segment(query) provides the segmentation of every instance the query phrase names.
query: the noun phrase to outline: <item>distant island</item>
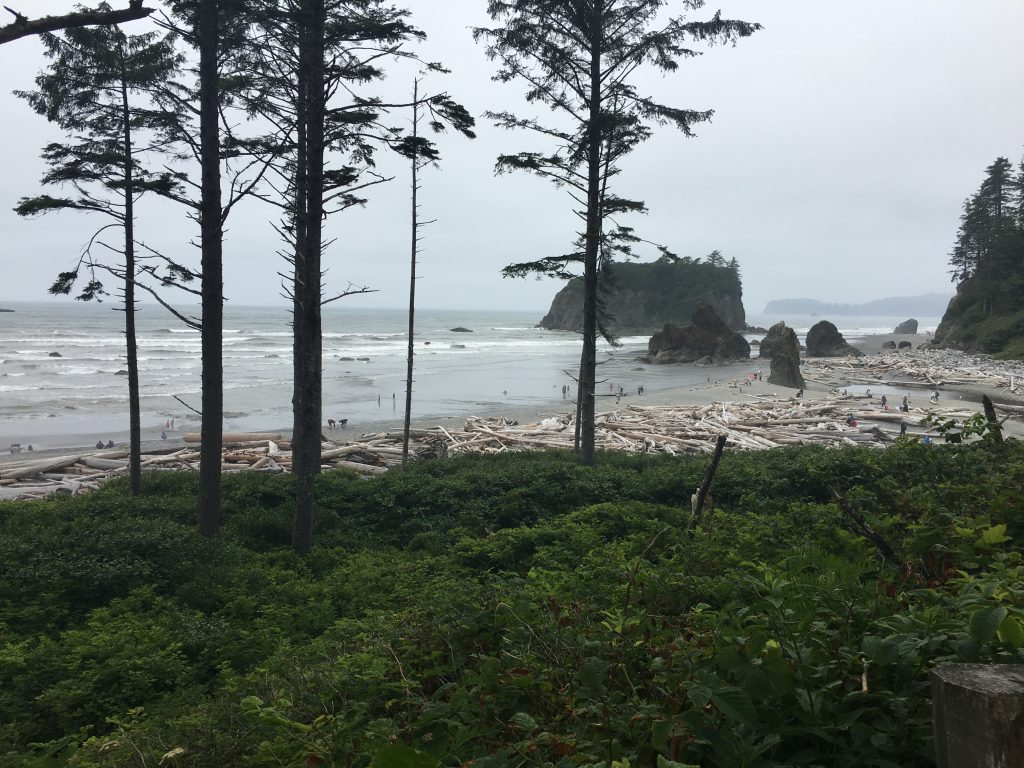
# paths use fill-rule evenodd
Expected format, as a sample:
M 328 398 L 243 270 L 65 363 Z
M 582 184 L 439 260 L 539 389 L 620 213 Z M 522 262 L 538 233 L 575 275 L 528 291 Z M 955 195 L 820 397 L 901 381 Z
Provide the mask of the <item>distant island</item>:
M 930 293 L 909 297 L 890 297 L 858 304 L 830 303 L 804 298 L 773 300 L 768 302 L 762 314 L 770 315 L 810 315 L 833 316 L 859 315 L 876 316 L 925 316 L 940 317 L 945 312 L 951 298 L 951 294 Z
M 16 311 L 12 309 L 0 308 L 0 312 L 14 312 Z

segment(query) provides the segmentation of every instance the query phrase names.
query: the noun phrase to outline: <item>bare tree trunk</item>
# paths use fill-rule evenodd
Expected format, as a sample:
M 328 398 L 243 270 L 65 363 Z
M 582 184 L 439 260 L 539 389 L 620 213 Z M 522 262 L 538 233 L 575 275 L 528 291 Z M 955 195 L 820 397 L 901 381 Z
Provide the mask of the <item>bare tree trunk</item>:
M 202 415 L 199 482 L 198 519 L 199 533 L 210 538 L 218 533 L 220 524 L 221 459 L 223 423 L 223 378 L 222 359 L 223 307 L 223 273 L 220 168 L 218 57 L 218 13 L 216 0 L 199 0 L 197 24 L 197 33 L 200 61 L 200 103 L 201 197 L 200 211 L 202 282 L 201 292 L 202 316 L 201 355 Z
M 416 273 L 418 246 L 418 158 L 415 152 L 412 158 L 411 179 L 411 248 L 408 326 L 407 371 L 403 430 L 402 469 L 406 467 L 408 461 L 413 385 L 414 355 L 414 328 L 415 306 Z M 419 108 L 418 99 L 418 80 L 414 79 L 412 133 L 414 152 L 418 135 Z
M 322 250 L 324 126 L 325 118 L 324 49 L 324 0 L 306 0 L 303 4 L 303 28 L 300 46 L 300 69 L 306 72 L 306 178 L 304 239 L 296 251 L 293 324 L 294 342 L 293 368 L 295 376 L 293 400 L 292 470 L 296 485 L 296 506 L 293 545 L 298 554 L 306 555 L 312 544 L 314 491 L 315 479 L 320 469 L 322 406 L 321 254 Z
M 126 347 L 129 399 L 129 480 L 131 493 L 136 495 L 141 492 L 141 442 L 140 397 L 137 345 L 135 318 L 135 282 L 136 272 L 134 248 L 134 194 L 132 152 L 131 114 L 129 107 L 123 47 L 121 53 L 122 78 L 121 83 L 121 108 L 123 124 L 124 156 L 123 164 L 124 186 L 124 251 L 125 263 L 124 298 Z
M 583 343 L 580 372 L 580 439 L 579 461 L 586 466 L 594 464 L 597 309 L 598 257 L 600 245 L 601 132 L 601 48 L 603 13 L 602 0 L 595 0 L 592 12 L 589 123 L 587 154 L 588 182 L 584 263 Z

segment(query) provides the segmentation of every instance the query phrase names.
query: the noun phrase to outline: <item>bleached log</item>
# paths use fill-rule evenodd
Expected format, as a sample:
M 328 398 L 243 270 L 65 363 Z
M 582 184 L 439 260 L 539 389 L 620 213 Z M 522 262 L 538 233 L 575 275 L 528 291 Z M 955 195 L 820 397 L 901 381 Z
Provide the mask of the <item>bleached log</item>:
M 280 441 L 284 438 L 278 433 L 255 433 L 240 432 L 236 433 L 223 433 L 222 438 L 223 443 L 250 442 Z M 185 433 L 182 438 L 185 443 L 197 443 L 201 442 L 201 433 Z
M 82 458 L 80 463 L 90 468 L 102 470 L 111 470 L 124 469 L 128 467 L 127 462 L 120 460 L 114 460 L 90 456 L 86 456 Z
M 34 476 L 46 472 L 52 472 L 76 464 L 82 460 L 82 455 L 68 456 L 50 459 L 19 468 L 0 473 L 0 479 L 16 479 Z
M 364 474 L 380 474 L 386 472 L 387 468 L 374 465 L 369 465 L 341 460 L 333 463 L 334 468 L 352 470 Z

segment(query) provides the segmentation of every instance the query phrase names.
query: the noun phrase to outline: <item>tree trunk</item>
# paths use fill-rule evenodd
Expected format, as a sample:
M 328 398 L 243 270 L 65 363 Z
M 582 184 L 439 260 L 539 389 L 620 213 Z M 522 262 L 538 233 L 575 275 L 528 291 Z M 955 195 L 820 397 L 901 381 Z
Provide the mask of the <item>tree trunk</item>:
M 584 271 L 583 344 L 581 356 L 580 402 L 580 441 L 579 460 L 581 464 L 590 465 L 594 463 L 597 308 L 598 262 L 600 239 L 601 140 L 602 135 L 601 114 L 601 52 L 603 13 L 601 0 L 595 0 L 591 20 L 591 46 L 589 125 L 587 144 L 588 191 L 587 196 Z
M 408 324 L 407 371 L 403 428 L 402 467 L 404 470 L 408 462 L 413 382 L 414 358 L 414 328 L 416 273 L 418 245 L 418 157 L 414 154 L 412 159 L 411 178 L 411 250 Z M 412 132 L 414 152 L 418 135 L 419 106 L 418 101 L 418 80 L 414 80 Z
M 123 124 L 124 155 L 123 162 L 124 190 L 124 252 L 125 262 L 124 297 L 126 347 L 129 399 L 129 474 L 130 490 L 133 495 L 141 493 L 141 436 L 139 379 L 135 313 L 135 284 L 136 272 L 134 248 L 134 194 L 132 152 L 131 116 L 129 108 L 123 46 L 121 52 L 121 108 Z
M 324 63 L 324 0 L 306 0 L 303 4 L 303 27 L 300 45 L 300 69 L 306 73 L 306 165 L 304 238 L 296 250 L 293 329 L 294 339 L 293 368 L 295 379 L 293 391 L 293 458 L 292 469 L 296 485 L 296 506 L 293 545 L 298 554 L 305 555 L 312 545 L 314 491 L 315 479 L 320 470 L 322 405 L 321 255 L 322 249 L 324 128 L 325 116 Z
M 221 216 L 218 60 L 218 13 L 216 0 L 199 0 L 197 25 L 200 77 L 201 202 L 200 209 L 202 281 L 201 293 L 202 315 L 201 353 L 202 415 L 199 481 L 198 517 L 199 533 L 212 538 L 219 531 L 220 519 L 221 457 L 223 421 L 223 379 L 222 358 L 223 306 L 222 223 Z

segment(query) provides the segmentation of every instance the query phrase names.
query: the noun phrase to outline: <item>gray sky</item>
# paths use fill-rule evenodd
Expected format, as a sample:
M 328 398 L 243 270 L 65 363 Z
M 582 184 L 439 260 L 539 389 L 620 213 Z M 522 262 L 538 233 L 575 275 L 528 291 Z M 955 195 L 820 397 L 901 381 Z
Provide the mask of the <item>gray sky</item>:
M 984 167 L 1001 154 L 1018 163 L 1024 146 L 1024 3 L 1019 0 L 720 0 L 692 18 L 706 18 L 719 7 L 725 17 L 761 22 L 765 29 L 734 47 L 713 48 L 668 77 L 646 72 L 637 82 L 668 105 L 716 111 L 692 140 L 664 127 L 625 163 L 617 192 L 645 200 L 650 214 L 629 221 L 641 235 L 694 258 L 718 249 L 741 263 L 747 311 L 758 314 L 770 298 L 808 297 L 847 302 L 928 292 L 951 292 L 946 263 L 963 199 L 979 186 Z M 560 282 L 502 279 L 504 264 L 565 252 L 576 226 L 567 197 L 535 177 L 493 175 L 497 153 L 544 148 L 531 136 L 505 133 L 480 119 L 478 139 L 442 138 L 443 164 L 422 174 L 422 217 L 438 220 L 425 231 L 417 292 L 420 307 L 546 309 Z M 59 135 L 10 91 L 29 88 L 43 61 L 39 40 L 31 38 L 0 46 L 0 89 L 4 134 L 1 150 L 0 221 L 5 278 L 0 285 L 0 301 L 44 299 L 54 275 L 71 264 L 96 221 L 66 213 L 22 221 L 10 211 L 20 196 L 40 193 L 38 149 Z M 396 180 L 371 192 L 368 207 L 339 214 L 329 222 L 328 290 L 344 288 L 349 281 L 379 289 L 379 293 L 347 300 L 349 306 L 401 307 L 407 303 L 408 243 L 408 169 L 398 158 L 382 158 L 381 168 Z M 423 57 L 441 60 L 454 72 L 427 85 L 448 91 L 477 115 L 488 109 L 516 109 L 526 116 L 546 116 L 540 107 L 522 105 L 522 85 L 490 82 L 493 66 L 468 33 L 471 26 L 486 25 L 485 0 L 410 0 L 414 21 L 429 34 Z M 236 210 L 229 221 L 225 252 L 225 291 L 233 303 L 281 303 L 276 235 L 267 223 L 279 213 L 254 202 Z M 138 225 L 145 238 L 186 259 L 196 227 L 175 206 L 144 206 Z M 18 7 L 34 16 L 69 10 L 70 0 L 35 0 Z M 412 72 L 397 69 L 384 89 L 394 95 L 410 90 Z

